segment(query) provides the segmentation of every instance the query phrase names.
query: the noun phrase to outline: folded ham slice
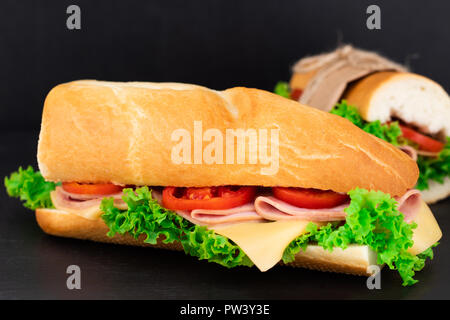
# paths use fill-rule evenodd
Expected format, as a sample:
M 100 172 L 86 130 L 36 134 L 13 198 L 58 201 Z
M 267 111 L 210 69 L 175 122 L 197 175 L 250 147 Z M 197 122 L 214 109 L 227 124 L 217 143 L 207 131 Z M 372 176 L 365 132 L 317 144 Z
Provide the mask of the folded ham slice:
M 398 201 L 398 210 L 403 213 L 405 217 L 405 221 L 409 223 L 414 220 L 420 209 L 421 203 L 422 202 L 421 197 L 420 191 L 415 189 L 411 189 L 406 192 L 403 196 L 394 198 Z
M 416 150 L 416 149 L 410 146 L 406 145 L 402 146 L 399 146 L 397 147 L 408 155 L 415 161 L 417 161 L 418 155 L 429 157 L 437 157 L 439 154 L 439 152 L 433 152 L 420 150 Z
M 175 211 L 180 215 L 195 224 L 206 226 L 228 224 L 241 222 L 260 221 L 264 220 L 255 210 L 253 203 L 249 203 L 244 205 L 229 209 L 219 210 L 196 209 L 191 211 Z
M 271 196 L 261 196 L 256 198 L 255 203 L 255 209 L 260 216 L 267 220 L 297 220 L 295 219 L 314 221 L 338 221 L 345 220 L 346 216 L 344 209 L 348 207 L 349 203 L 343 204 L 332 208 L 320 209 L 310 209 L 297 207 Z M 419 190 L 411 189 L 402 196 L 396 198 L 399 211 L 403 213 L 405 217 L 405 221 L 409 223 L 409 222 L 413 221 L 420 209 L 421 201 Z
M 399 149 L 404 152 L 409 156 L 415 161 L 417 161 L 417 150 L 412 147 L 407 145 L 402 145 L 404 146 L 398 146 L 398 150 Z
M 121 198 L 123 193 L 119 193 L 108 195 L 98 195 L 97 198 L 92 198 L 92 196 L 87 195 L 83 201 L 83 197 L 78 194 L 74 194 L 64 191 L 62 187 L 58 186 L 55 190 L 51 192 L 51 196 L 52 202 L 56 209 L 81 216 L 87 219 L 94 220 L 99 218 L 103 213 L 100 209 L 100 205 L 104 197 L 110 197 L 114 198 L 114 205 L 118 208 L 122 210 L 128 209 L 126 204 Z
M 159 203 L 162 207 L 162 193 L 156 190 L 152 189 L 151 190 L 151 194 L 152 198 L 158 202 L 158 205 Z
M 219 210 L 196 209 L 191 211 L 178 210 L 176 213 L 194 224 L 205 226 L 215 226 L 243 222 L 256 222 L 286 220 L 333 221 L 341 221 L 345 220 L 346 216 L 344 209 L 348 207 L 349 202 L 332 208 L 320 209 L 310 209 L 297 207 L 287 203 L 272 196 L 258 196 L 253 203 L 248 203 L 244 205 L 229 209 Z M 105 197 L 112 197 L 114 200 L 114 205 L 121 210 L 127 210 L 127 205 L 122 199 L 123 192 L 107 195 L 84 195 L 74 194 L 67 192 L 61 187 L 57 187 L 51 194 L 51 198 L 54 205 L 57 209 L 61 210 L 91 219 L 98 219 L 103 213 L 100 209 L 101 200 Z M 420 208 L 421 202 L 419 190 L 411 189 L 402 196 L 396 198 L 398 205 L 399 211 L 405 215 L 405 221 L 409 222 L 413 221 Z M 156 190 L 152 190 L 152 197 L 162 206 L 162 193 Z
M 258 215 L 254 208 L 253 202 L 244 205 L 236 207 L 230 209 L 218 210 L 196 209 L 191 211 L 183 210 L 175 210 L 176 213 L 192 223 L 200 226 L 222 225 L 240 222 L 259 221 L 265 220 L 260 216 Z M 152 190 L 152 197 L 162 206 L 162 193 Z
M 226 223 L 243 222 L 256 221 L 260 221 L 264 219 L 255 210 L 254 203 L 249 203 L 244 205 L 229 209 L 221 210 L 216 210 L 196 209 L 191 212 L 191 217 L 196 220 L 208 225 L 214 225 Z
M 416 151 L 418 155 L 420 155 L 430 157 L 436 157 L 438 156 L 440 152 L 434 152 L 419 150 Z
M 194 219 L 191 215 L 191 213 L 190 211 L 180 210 L 176 210 L 175 212 L 182 217 L 187 220 L 194 224 L 202 226 L 207 226 L 207 224 L 197 220 L 198 219 Z
M 338 221 L 345 220 L 346 213 L 345 215 L 344 209 L 348 207 L 349 203 L 346 203 L 332 208 L 320 209 L 310 209 L 297 207 L 287 203 L 272 196 L 260 196 L 256 198 L 254 205 L 257 212 L 260 216 L 267 220 L 297 220 L 320 221 Z

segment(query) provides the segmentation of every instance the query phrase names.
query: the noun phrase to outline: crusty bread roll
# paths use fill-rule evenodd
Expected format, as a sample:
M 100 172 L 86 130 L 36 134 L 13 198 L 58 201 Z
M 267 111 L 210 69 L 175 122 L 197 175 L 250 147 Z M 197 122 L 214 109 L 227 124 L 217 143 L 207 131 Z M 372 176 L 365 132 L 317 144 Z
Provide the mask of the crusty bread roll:
M 144 243 L 142 237 L 136 240 L 131 235 L 116 235 L 112 237 L 105 236 L 109 230 L 102 219 L 94 220 L 89 220 L 74 214 L 65 213 L 64 211 L 53 209 L 36 209 L 36 220 L 43 231 L 50 235 L 109 243 L 161 248 L 179 251 L 184 251 L 181 245 L 178 241 L 171 244 L 165 244 L 160 241 L 155 245 Z M 295 261 L 286 265 L 297 267 L 302 267 L 324 271 L 344 273 L 358 275 L 369 275 L 368 266 L 376 265 L 376 253 L 366 246 L 352 245 L 345 250 L 336 247 L 332 252 L 324 250 L 323 248 L 316 245 L 309 245 L 305 251 L 300 251 L 296 256 Z
M 450 100 L 449 96 L 443 88 L 435 82 L 425 77 L 416 74 L 404 72 L 377 72 L 358 81 L 345 93 L 343 98 L 347 100 L 349 104 L 358 107 L 361 115 L 365 120 L 370 121 L 380 120 L 383 124 L 395 118 L 401 119 L 407 123 L 418 127 L 420 131 L 431 134 L 438 135 L 443 139 L 447 136 L 450 136 Z
M 234 88 L 223 91 L 216 91 L 193 85 L 168 83 L 119 83 L 84 80 L 59 85 L 50 91 L 45 102 L 38 148 L 38 167 L 47 181 L 110 182 L 121 184 L 160 186 L 206 186 L 229 185 L 288 186 L 333 190 L 339 192 L 347 192 L 356 187 L 379 190 L 397 196 L 414 186 L 418 176 L 418 167 L 408 156 L 391 145 L 361 130 L 343 118 L 305 106 L 271 93 L 256 89 Z M 176 164 L 171 161 L 171 148 L 177 143 L 171 140 L 171 134 L 177 129 L 186 129 L 193 135 L 193 121 L 202 121 L 203 130 L 215 128 L 225 135 L 226 129 L 279 129 L 279 168 L 275 175 L 261 175 L 261 168 L 267 168 L 266 164 L 226 164 Z

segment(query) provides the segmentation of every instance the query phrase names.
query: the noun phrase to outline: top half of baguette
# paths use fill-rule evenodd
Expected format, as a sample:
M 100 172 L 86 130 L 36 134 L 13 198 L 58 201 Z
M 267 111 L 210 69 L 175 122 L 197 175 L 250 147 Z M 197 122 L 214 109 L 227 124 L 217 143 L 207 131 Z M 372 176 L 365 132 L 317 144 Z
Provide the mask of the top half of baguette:
M 343 118 L 308 107 L 265 91 L 238 87 L 222 91 L 215 91 L 196 85 L 168 83 L 120 83 L 83 80 L 59 85 L 51 90 L 45 101 L 38 150 L 38 163 L 43 176 L 50 181 L 108 182 L 136 185 L 169 186 L 253 185 L 266 186 L 290 186 L 333 190 L 339 192 L 346 192 L 356 187 L 378 190 L 399 196 L 409 188 L 413 187 L 418 177 L 418 166 L 405 154 L 389 144 L 361 130 Z M 226 129 L 268 129 L 279 129 L 279 156 L 278 170 L 273 174 L 261 174 L 261 168 L 268 168 L 268 163 L 249 164 L 248 160 L 243 164 L 175 164 L 171 158 L 171 149 L 177 143 L 170 138 L 175 129 L 185 129 L 194 136 L 194 121 L 201 121 L 203 130 L 216 128 L 225 136 Z

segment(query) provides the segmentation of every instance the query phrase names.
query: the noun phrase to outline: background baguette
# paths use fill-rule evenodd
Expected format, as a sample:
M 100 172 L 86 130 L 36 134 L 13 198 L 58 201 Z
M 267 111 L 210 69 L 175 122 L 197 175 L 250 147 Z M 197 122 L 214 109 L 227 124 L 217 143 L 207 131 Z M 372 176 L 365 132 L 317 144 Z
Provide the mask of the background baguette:
M 349 104 L 358 108 L 362 117 L 367 121 L 379 120 L 383 122 L 398 118 L 418 127 L 423 132 L 433 134 L 444 143 L 446 136 L 450 136 L 450 98 L 443 88 L 435 82 L 425 77 L 416 74 L 405 72 L 386 72 L 374 73 L 354 82 L 341 98 L 346 99 Z M 450 196 L 450 179 L 447 177 L 442 184 L 430 179 L 428 189 L 421 191 L 422 197 L 426 203 L 433 203 Z M 290 84 L 292 89 L 304 89 L 315 73 L 314 71 L 307 73 L 293 73 Z
M 418 166 L 405 154 L 389 144 L 361 130 L 343 118 L 311 108 L 262 90 L 243 88 L 234 88 L 223 91 L 214 91 L 203 87 L 183 84 L 129 83 L 116 83 L 85 80 L 62 84 L 51 90 L 45 101 L 38 150 L 38 163 L 43 176 L 50 181 L 110 182 L 135 185 L 166 186 L 254 185 L 265 186 L 290 186 L 333 190 L 339 192 L 347 192 L 356 187 L 379 190 L 394 195 L 401 195 L 415 184 L 418 176 Z M 279 129 L 279 171 L 272 175 L 261 175 L 261 168 L 267 168 L 268 164 L 248 164 L 248 157 L 245 164 L 174 164 L 171 159 L 171 149 L 177 143 L 170 140 L 172 132 L 177 129 L 186 129 L 193 135 L 193 121 L 202 121 L 203 129 L 216 128 L 225 136 L 226 129 Z
M 420 131 L 436 135 L 445 142 L 445 136 L 450 136 L 450 98 L 443 88 L 438 84 L 430 79 L 417 74 L 405 72 L 377 72 L 362 79 L 351 85 L 343 97 L 351 105 L 356 106 L 359 110 L 362 117 L 367 121 L 372 121 L 379 120 L 383 123 L 390 121 L 394 117 L 402 120 L 409 124 L 419 127 Z
M 143 238 L 135 239 L 129 235 L 116 235 L 110 238 L 106 234 L 109 230 L 102 219 L 94 220 L 89 220 L 73 214 L 65 213 L 64 211 L 53 209 L 36 209 L 36 219 L 39 225 L 44 232 L 50 235 L 109 243 L 149 247 L 161 248 L 179 251 L 184 251 L 181 245 L 178 241 L 171 244 L 165 244 L 160 241 L 155 245 L 148 244 L 143 242 Z M 331 252 L 325 250 L 321 247 L 313 245 L 309 245 L 306 251 L 301 251 L 296 255 L 296 259 L 292 263 L 286 264 L 280 262 L 280 264 L 296 267 L 303 267 L 316 270 L 368 276 L 367 267 L 376 264 L 376 254 L 366 246 L 362 246 L 354 245 L 344 250 L 336 248 Z
M 398 118 L 409 124 L 417 126 L 423 132 L 438 135 L 441 140 L 445 142 L 445 136 L 450 136 L 450 98 L 446 92 L 439 84 L 428 78 L 414 73 L 391 71 L 382 71 L 371 74 L 353 82 L 347 89 L 341 97 L 333 103 L 337 103 L 344 98 L 349 104 L 358 108 L 361 116 L 368 122 L 379 120 L 383 123 L 390 121 L 394 118 Z M 304 90 L 308 83 L 318 71 L 312 71 L 308 73 L 293 73 L 290 82 L 290 88 Z
M 304 90 L 306 87 L 309 81 L 316 75 L 318 70 L 314 70 L 306 73 L 293 73 L 293 74 L 290 80 L 289 85 L 291 89 L 299 89 Z

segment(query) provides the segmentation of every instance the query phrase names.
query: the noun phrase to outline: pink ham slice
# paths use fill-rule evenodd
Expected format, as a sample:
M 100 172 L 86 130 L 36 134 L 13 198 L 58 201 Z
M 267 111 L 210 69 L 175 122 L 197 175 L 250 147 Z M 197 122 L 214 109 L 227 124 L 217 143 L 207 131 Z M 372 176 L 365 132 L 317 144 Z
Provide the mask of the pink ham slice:
M 296 219 L 314 221 L 340 221 L 345 220 L 345 215 L 344 209 L 348 207 L 348 203 L 333 208 L 319 209 L 313 209 L 301 208 L 291 205 L 272 196 L 258 196 L 254 203 L 250 203 L 230 209 L 220 210 L 214 210 L 198 209 L 190 211 L 177 210 L 176 213 L 191 222 L 198 225 L 206 226 L 254 221 L 261 221 L 292 220 Z M 62 187 L 58 187 L 51 193 L 52 201 L 56 208 L 75 213 L 84 216 L 90 216 L 92 212 L 99 212 L 99 208 L 104 195 L 99 195 L 95 198 L 92 196 L 82 196 L 66 192 Z M 397 199 L 399 211 L 405 215 L 405 221 L 410 222 L 412 221 L 420 208 L 421 203 L 420 194 L 418 190 L 413 189 L 408 191 L 403 196 L 395 198 Z M 121 198 L 123 193 L 116 193 L 106 197 L 113 197 L 115 206 L 122 210 L 127 210 L 127 205 Z M 152 197 L 162 206 L 162 193 L 156 190 L 152 190 Z
M 214 225 L 226 223 L 243 222 L 256 221 L 260 221 L 264 219 L 255 211 L 254 203 L 249 203 L 244 205 L 229 209 L 220 210 L 216 210 L 196 209 L 191 211 L 191 217 L 196 220 L 202 223 L 209 225 Z
M 419 150 L 416 151 L 418 155 L 420 155 L 430 157 L 437 157 L 439 154 L 439 152 L 434 152 Z
M 242 222 L 256 221 L 260 221 L 264 220 L 255 210 L 253 203 L 249 203 L 244 205 L 229 209 L 219 210 L 196 209 L 191 211 L 175 211 L 180 215 L 195 224 L 207 226 L 223 224 L 228 224 Z
M 274 221 L 277 220 L 297 220 L 320 221 L 338 221 L 345 220 L 346 213 L 345 215 L 344 209 L 348 207 L 348 203 L 343 204 L 332 208 L 320 209 L 310 209 L 297 207 L 287 203 L 272 196 L 258 196 L 255 201 L 255 208 L 258 214 L 265 219 Z
M 344 204 L 333 208 L 321 209 L 314 209 L 300 208 L 289 204 L 274 197 L 270 196 L 265 197 L 261 196 L 256 198 L 255 203 L 255 209 L 260 216 L 268 220 L 294 220 L 296 219 L 314 221 L 336 221 L 345 220 L 346 215 L 344 209 L 348 207 L 349 203 Z M 400 197 L 396 197 L 399 211 L 403 213 L 405 217 L 405 221 L 409 223 L 416 217 L 421 205 L 420 191 L 412 189 Z
M 415 161 L 417 161 L 418 154 L 419 155 L 429 157 L 437 157 L 439 154 L 439 152 L 434 152 L 419 150 L 417 150 L 410 146 L 405 145 L 403 146 L 399 146 L 397 147 L 408 155 Z
M 191 211 L 183 211 L 179 210 L 175 212 L 194 224 L 205 226 L 249 221 L 280 220 L 292 220 L 297 219 L 313 221 L 340 221 L 345 220 L 346 215 L 344 209 L 348 207 L 349 203 L 344 204 L 333 208 L 321 209 L 309 209 L 296 207 L 280 200 L 272 196 L 258 196 L 253 204 L 251 203 L 238 207 L 224 210 L 209 210 L 199 209 Z M 420 192 L 415 189 L 411 189 L 402 196 L 394 198 L 397 200 L 399 211 L 405 215 L 405 221 L 409 223 L 413 220 L 420 208 L 421 203 Z M 162 206 L 162 193 L 156 190 L 152 190 L 152 197 Z
M 151 194 L 152 198 L 156 200 L 158 203 L 159 204 L 162 206 L 162 193 L 156 190 L 152 189 L 151 190 Z
M 398 201 L 398 210 L 403 213 L 405 217 L 405 221 L 409 223 L 414 220 L 420 209 L 421 205 L 421 196 L 420 191 L 415 189 L 411 189 L 406 192 L 403 196 L 394 198 Z
M 113 194 L 111 195 L 102 195 L 97 198 L 87 200 L 73 199 L 76 198 L 80 195 L 77 195 L 64 191 L 62 187 L 58 186 L 51 194 L 52 203 L 57 209 L 61 210 L 78 215 L 82 216 L 89 219 L 94 219 L 101 215 L 100 205 L 104 197 L 114 197 L 114 205 L 118 208 L 122 210 L 128 209 L 126 203 L 121 199 L 122 193 Z
M 82 216 L 89 219 L 94 219 L 99 217 L 103 213 L 100 209 L 100 205 L 104 197 L 113 198 L 114 200 L 114 206 L 121 210 L 125 210 L 128 208 L 126 204 L 122 199 L 123 194 L 122 192 L 106 195 L 89 195 L 70 193 L 66 191 L 61 187 L 59 185 L 51 194 L 51 198 L 53 203 L 56 208 L 64 211 Z M 152 197 L 161 204 L 162 194 L 156 190 L 152 190 Z
M 404 152 L 409 156 L 415 161 L 417 161 L 417 149 L 416 151 L 413 147 L 406 145 L 402 146 L 398 146 L 398 150 L 399 149 Z
M 191 211 L 183 210 L 175 210 L 176 213 L 192 223 L 203 226 L 208 226 L 212 225 L 216 226 L 219 224 L 227 224 L 239 222 L 260 221 L 265 220 L 260 216 L 259 216 L 255 210 L 253 203 L 250 203 L 230 209 L 218 210 L 196 209 Z M 152 197 L 162 206 L 162 196 L 160 192 L 152 191 Z
M 196 225 L 205 226 L 207 226 L 208 225 L 204 223 L 193 218 L 191 215 L 190 211 L 180 210 L 176 210 L 175 212 L 182 217 L 187 220 Z

